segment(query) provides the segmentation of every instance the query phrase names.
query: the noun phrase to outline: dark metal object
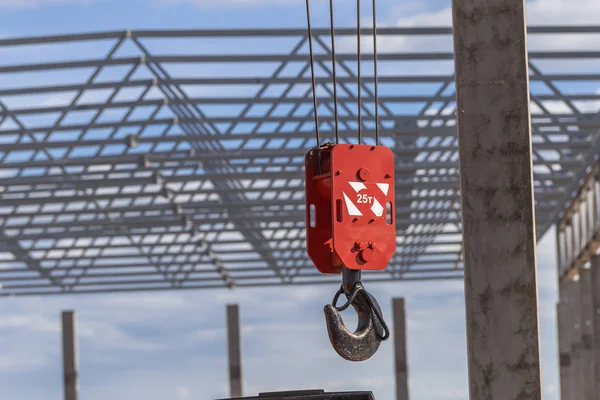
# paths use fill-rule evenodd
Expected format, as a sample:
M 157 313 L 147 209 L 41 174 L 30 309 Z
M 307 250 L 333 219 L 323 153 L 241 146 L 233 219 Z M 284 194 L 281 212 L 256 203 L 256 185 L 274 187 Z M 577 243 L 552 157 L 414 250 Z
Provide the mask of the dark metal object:
M 360 400 L 374 400 L 373 392 L 332 392 L 328 393 L 323 390 L 304 390 L 302 391 L 294 391 L 276 392 L 262 393 L 254 397 L 250 397 L 238 398 L 241 399 L 279 400 Z
M 354 270 L 343 267 L 342 270 L 342 286 L 344 293 L 349 294 L 354 288 L 357 284 L 361 282 L 362 273 L 361 270 Z
M 343 358 L 350 361 L 364 361 L 372 357 L 378 349 L 381 342 L 389 338 L 389 329 L 383 318 L 380 307 L 375 298 L 365 290 L 360 280 L 360 271 L 354 271 L 343 267 L 343 283 L 333 299 L 332 303 L 325 306 L 324 310 L 329 337 L 333 348 Z M 351 304 L 358 314 L 358 324 L 355 332 L 350 332 L 345 325 L 340 312 L 346 310 Z M 349 300 L 343 305 L 338 307 L 337 302 L 343 292 Z

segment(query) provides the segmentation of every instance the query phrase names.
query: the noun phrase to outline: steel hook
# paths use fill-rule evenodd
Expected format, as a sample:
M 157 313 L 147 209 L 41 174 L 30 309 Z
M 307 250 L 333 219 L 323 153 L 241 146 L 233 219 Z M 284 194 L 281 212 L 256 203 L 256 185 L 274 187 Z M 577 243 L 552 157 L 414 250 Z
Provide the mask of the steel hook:
M 357 282 L 351 294 L 346 294 L 349 300 L 343 307 L 336 307 L 338 297 L 343 291 L 343 287 L 339 290 L 332 303 L 325 306 L 324 310 L 330 341 L 336 352 L 343 358 L 350 361 L 364 361 L 372 357 L 378 349 L 381 342 L 389 337 L 389 330 L 383 320 L 381 310 L 375 298 L 367 292 L 361 284 Z M 358 315 L 358 324 L 355 332 L 350 332 L 344 324 L 341 313 L 349 304 L 353 306 Z

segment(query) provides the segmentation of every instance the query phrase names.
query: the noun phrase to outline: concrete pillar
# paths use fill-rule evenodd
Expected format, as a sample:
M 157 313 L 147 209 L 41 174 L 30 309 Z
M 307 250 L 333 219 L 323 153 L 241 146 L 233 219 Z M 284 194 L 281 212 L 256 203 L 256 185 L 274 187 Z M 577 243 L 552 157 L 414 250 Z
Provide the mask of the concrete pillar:
M 227 321 L 228 343 L 229 370 L 230 388 L 230 397 L 242 397 L 242 374 L 241 351 L 240 322 L 239 309 L 238 305 L 227 305 Z
M 64 400 L 78 400 L 78 370 L 77 349 L 76 330 L 75 311 L 64 311 L 62 314 L 62 339 L 63 361 Z
M 469 383 L 471 399 L 501 400 L 516 399 L 541 400 L 541 392 L 536 263 L 536 237 L 534 211 L 527 47 L 524 7 L 524 0 L 453 0 L 454 43 L 457 101 L 457 112 L 462 204 Z
M 591 261 L 591 279 L 593 299 L 594 317 L 593 321 L 594 331 L 593 348 L 595 365 L 594 366 L 594 384 L 596 391 L 594 399 L 596 400 L 600 400 L 600 256 L 592 256 Z
M 591 269 L 584 269 L 580 271 L 580 279 L 579 283 L 580 287 L 581 323 L 581 363 L 583 400 L 595 400 L 595 381 L 594 377 L 595 369 L 594 344 L 594 313 L 591 274 Z
M 567 377 L 568 381 L 566 385 L 568 389 L 567 398 L 569 400 L 577 400 L 577 384 L 576 380 L 578 375 L 578 354 L 574 351 L 573 342 L 575 334 L 574 323 L 575 325 L 575 319 L 573 316 L 573 282 L 570 281 L 563 284 L 564 286 L 563 292 L 565 301 L 565 339 L 567 343 L 571 364 L 570 369 L 570 373 Z
M 560 281 L 560 278 L 564 269 L 565 264 L 564 259 L 564 251 L 562 246 L 563 240 L 562 241 L 563 235 L 561 227 L 560 229 L 560 224 L 556 224 L 555 228 L 556 230 L 556 240 L 557 262 L 557 274 Z
M 569 327 L 568 313 L 569 311 L 567 303 L 561 298 L 561 300 L 557 306 L 557 315 L 558 327 L 557 331 L 558 335 L 559 351 L 559 368 L 560 390 L 560 400 L 571 400 L 571 384 L 572 378 L 571 353 L 570 342 L 568 333 Z
M 583 394 L 582 385 L 581 341 L 581 311 L 580 288 L 579 281 L 571 281 L 567 283 L 567 296 L 569 308 L 568 316 L 569 320 L 569 337 L 571 349 L 572 359 L 571 392 L 571 398 L 574 400 L 582 399 Z
M 408 383 L 407 359 L 406 330 L 405 303 L 404 298 L 395 298 L 392 302 L 393 308 L 394 330 L 395 366 L 396 390 L 396 400 L 409 400 Z

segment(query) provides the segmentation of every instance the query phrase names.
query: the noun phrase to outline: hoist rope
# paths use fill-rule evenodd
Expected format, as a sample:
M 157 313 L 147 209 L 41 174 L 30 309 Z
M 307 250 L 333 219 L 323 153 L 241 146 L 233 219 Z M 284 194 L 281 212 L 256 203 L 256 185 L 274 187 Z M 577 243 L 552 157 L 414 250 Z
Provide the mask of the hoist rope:
M 362 142 L 362 108 L 361 85 L 361 41 L 360 18 L 360 9 L 361 5 L 360 0 L 357 0 L 357 56 L 358 60 L 357 62 L 357 66 L 358 94 L 357 92 L 358 100 L 358 143 L 361 144 Z
M 336 61 L 335 52 L 335 42 L 334 23 L 334 19 L 333 0 L 330 0 L 330 16 L 331 38 L 332 67 L 333 83 L 334 109 L 335 127 L 335 141 L 337 145 L 339 142 L 338 116 L 338 109 L 337 86 Z
M 379 145 L 379 115 L 378 92 L 378 79 L 377 56 L 377 36 L 376 13 L 376 0 L 373 0 L 373 33 L 374 55 L 374 84 L 375 106 L 375 124 L 376 134 L 375 132 L 376 145 Z
M 308 24 L 308 40 L 309 44 L 310 60 L 312 79 L 313 104 L 314 110 L 315 127 L 317 144 L 317 148 L 321 147 L 320 146 L 320 135 L 319 131 L 318 110 L 317 98 L 316 89 L 316 82 L 314 64 L 312 33 L 311 25 L 310 10 L 310 0 L 306 0 L 306 8 Z
M 360 24 L 361 20 L 361 1 L 357 0 L 356 36 L 357 40 L 357 91 L 358 143 L 362 144 L 362 95 L 361 36 L 361 29 Z M 311 21 L 310 0 L 306 0 L 306 6 L 311 73 L 312 77 L 311 83 L 312 87 L 314 113 L 316 140 L 317 138 L 317 148 L 321 146 L 318 112 L 317 90 Z M 334 18 L 334 13 L 333 0 L 329 0 L 331 39 L 332 71 L 333 85 L 335 143 L 339 144 L 339 122 L 337 88 L 337 73 L 335 43 Z M 377 45 L 376 0 L 372 0 L 373 10 L 373 42 L 374 64 L 374 86 L 375 108 L 375 137 L 376 145 L 379 145 L 380 127 L 379 119 L 378 84 Z

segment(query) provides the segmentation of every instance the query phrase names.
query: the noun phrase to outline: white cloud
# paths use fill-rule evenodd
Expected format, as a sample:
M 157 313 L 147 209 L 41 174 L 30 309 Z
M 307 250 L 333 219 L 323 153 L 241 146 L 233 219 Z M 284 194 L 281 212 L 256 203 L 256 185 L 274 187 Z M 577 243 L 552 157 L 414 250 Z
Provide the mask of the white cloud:
M 598 22 L 597 17 L 600 12 L 600 2 L 593 0 L 579 0 L 576 7 L 573 6 L 573 2 L 568 0 L 534 0 L 527 2 L 526 8 L 526 16 L 529 25 L 582 25 L 589 24 L 594 25 Z M 406 15 L 406 5 L 401 5 L 389 14 L 397 18 L 393 21 L 388 21 L 395 25 L 402 26 L 450 26 L 452 22 L 452 12 L 450 7 L 436 10 L 432 10 L 418 9 L 416 4 L 427 4 L 425 3 L 409 3 L 413 6 L 408 10 L 410 15 L 406 17 L 396 17 L 402 15 Z
M 534 0 L 527 3 L 526 15 L 528 25 L 597 25 L 597 17 L 600 13 L 600 3 L 596 0 L 581 0 L 575 8 L 572 2 L 567 0 Z M 388 18 L 381 21 L 380 26 L 423 27 L 452 26 L 452 11 L 451 7 L 433 10 L 426 9 L 426 3 L 419 3 L 415 2 L 394 7 L 388 14 Z M 377 38 L 380 52 L 401 51 L 410 51 L 426 49 L 430 51 L 452 51 L 452 40 L 451 36 L 437 37 L 426 36 L 420 37 L 381 37 Z M 572 34 L 550 35 L 530 35 L 528 41 L 530 49 L 539 50 L 550 49 L 583 49 L 598 48 L 600 44 L 600 35 L 589 35 Z M 363 46 L 366 52 L 372 50 L 371 39 L 365 37 Z M 347 48 L 354 49 L 356 43 L 352 40 L 348 40 Z M 365 19 L 365 25 L 369 25 L 370 21 Z
M 149 351 L 163 349 L 165 345 L 157 341 L 145 340 L 135 337 L 121 329 L 114 322 L 87 320 L 82 318 L 79 327 L 79 335 L 82 339 L 86 339 L 93 347 L 98 348 L 102 351 L 108 349 L 113 350 L 128 350 L 130 351 L 143 350 Z
M 190 398 L 191 394 L 192 394 L 191 390 L 187 387 L 186 386 L 182 386 L 177 389 L 177 397 L 181 399 L 185 399 Z
M 526 9 L 528 21 L 531 24 L 542 25 L 553 25 L 551 24 L 563 25 L 572 24 L 581 25 L 590 24 L 595 25 L 599 22 L 597 17 L 600 13 L 600 3 L 596 0 L 578 0 L 575 7 L 573 2 L 568 0 L 535 0 L 528 3 Z
M 51 365 L 51 359 L 59 354 L 49 354 L 48 352 L 38 351 L 41 350 L 19 345 L 18 347 L 14 347 L 0 355 L 0 372 L 5 373 L 28 373 Z
M 61 331 L 56 320 L 52 320 L 46 316 L 37 314 L 31 314 L 25 315 L 19 314 L 17 315 L 4 315 L 0 320 L 0 330 L 7 329 L 21 329 L 29 331 L 27 332 L 46 333 L 57 333 Z

